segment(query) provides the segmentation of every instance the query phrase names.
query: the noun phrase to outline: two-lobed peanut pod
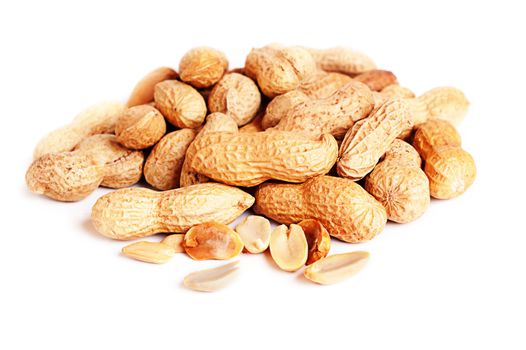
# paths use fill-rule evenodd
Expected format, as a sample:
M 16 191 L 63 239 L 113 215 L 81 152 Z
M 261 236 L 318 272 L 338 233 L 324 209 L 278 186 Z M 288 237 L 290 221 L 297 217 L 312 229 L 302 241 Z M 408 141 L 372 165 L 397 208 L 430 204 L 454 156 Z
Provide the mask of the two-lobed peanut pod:
M 88 137 L 77 146 L 75 150 L 71 152 L 53 153 L 45 155 L 35 160 L 30 166 L 26 174 L 26 183 L 32 192 L 45 195 L 53 199 L 61 201 L 78 201 L 89 195 L 100 185 L 112 188 L 120 188 L 130 186 L 138 182 L 141 178 L 144 159 L 143 151 L 132 151 L 119 144 L 116 139 L 115 135 L 105 134 L 99 134 Z
M 339 146 L 333 136 L 325 134 L 316 139 L 294 132 L 272 131 L 270 132 L 246 133 L 231 134 L 227 133 L 212 133 L 195 140 L 192 146 L 197 150 L 190 160 L 190 168 L 196 172 L 221 183 L 238 186 L 254 186 L 271 179 L 292 182 L 303 182 L 312 177 L 328 173 L 336 161 Z
M 262 184 L 255 193 L 256 201 L 254 208 L 256 212 L 283 224 L 297 223 L 305 219 L 316 219 L 323 225 L 332 236 L 347 242 L 355 243 L 370 240 L 383 230 L 387 220 L 385 208 L 359 185 L 348 179 L 326 176 L 318 176 L 300 184 L 286 184 L 270 183 Z
M 131 188 L 118 190 L 107 194 L 98 199 L 92 209 L 92 222 L 99 233 L 110 238 L 124 240 L 148 236 L 162 232 L 185 232 L 195 225 L 213 221 L 226 224 L 230 223 L 238 217 L 254 203 L 254 198 L 240 189 L 216 183 L 206 183 L 168 191 L 158 192 L 143 188 Z

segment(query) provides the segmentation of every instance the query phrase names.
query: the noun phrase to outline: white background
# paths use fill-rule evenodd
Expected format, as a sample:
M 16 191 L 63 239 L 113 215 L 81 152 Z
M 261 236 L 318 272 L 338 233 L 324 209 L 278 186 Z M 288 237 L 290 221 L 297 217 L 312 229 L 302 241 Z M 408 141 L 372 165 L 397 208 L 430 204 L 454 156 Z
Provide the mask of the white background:
M 312 348 L 395 349 L 525 349 L 526 248 L 524 171 L 526 102 L 525 93 L 524 10 L 508 1 L 484 2 L 439 1 L 407 3 L 402 1 L 360 2 L 323 0 L 310 4 L 306 2 L 266 1 L 230 3 L 223 1 L 174 1 L 113 4 L 109 2 L 4 1 L 0 6 L 0 70 L 2 173 L 0 280 L 0 349 L 165 349 Z M 165 265 L 151 265 L 124 258 L 119 252 L 124 243 L 106 239 L 96 234 L 89 221 L 90 207 L 106 190 L 101 189 L 79 203 L 60 203 L 28 193 L 23 179 L 35 144 L 45 133 L 68 122 L 83 108 L 104 100 L 124 100 L 140 76 L 161 64 L 177 68 L 181 55 L 193 46 L 208 45 L 225 50 L 233 67 L 242 65 L 249 49 L 273 42 L 319 47 L 350 46 L 372 55 L 379 67 L 395 71 L 401 83 L 419 93 L 436 86 L 449 85 L 461 88 L 471 101 L 470 112 L 460 128 L 465 149 L 473 154 L 478 168 L 478 179 L 465 195 L 450 201 L 434 201 L 424 217 L 408 225 L 388 224 L 384 232 L 369 243 L 352 245 L 334 242 L 333 252 L 370 250 L 370 263 L 358 276 L 336 286 L 318 286 L 305 281 L 299 273 L 280 272 L 266 255 L 241 256 L 241 274 L 236 283 L 215 295 L 184 290 L 182 279 L 188 272 L 221 264 L 213 261 L 196 262 L 181 254 Z

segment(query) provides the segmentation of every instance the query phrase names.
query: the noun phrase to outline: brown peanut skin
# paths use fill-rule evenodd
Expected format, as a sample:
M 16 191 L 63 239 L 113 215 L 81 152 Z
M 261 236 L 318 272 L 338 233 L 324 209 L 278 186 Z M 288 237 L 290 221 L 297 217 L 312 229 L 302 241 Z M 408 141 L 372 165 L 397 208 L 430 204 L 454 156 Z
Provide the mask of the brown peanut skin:
M 53 199 L 61 201 L 77 201 L 83 199 L 91 193 L 100 185 L 113 188 L 118 188 L 130 186 L 138 182 L 141 178 L 144 156 L 141 151 L 132 151 L 120 145 L 113 134 L 99 134 L 88 137 L 78 145 L 74 151 L 48 154 L 34 161 L 29 168 L 26 174 L 26 183 L 32 192 L 45 195 Z
M 221 51 L 208 47 L 197 47 L 187 52 L 180 61 L 179 70 L 181 80 L 197 88 L 206 88 L 213 85 L 219 81 L 228 68 L 228 61 L 225 55 Z
M 177 79 L 178 75 L 173 69 L 166 67 L 160 67 L 150 72 L 139 81 L 134 88 L 128 100 L 127 105 L 129 107 L 131 107 L 151 103 L 154 99 L 154 88 L 157 83 L 167 80 L 173 80 Z
M 186 232 L 184 237 L 183 246 L 187 254 L 194 260 L 224 260 L 232 258 L 240 254 L 244 247 L 240 236 L 233 229 L 226 225 L 215 222 L 209 222 L 194 226 Z
M 130 188 L 118 190 L 107 194 L 99 198 L 93 207 L 91 217 L 96 230 L 102 235 L 114 239 L 125 240 L 148 236 L 163 232 L 180 233 L 185 232 L 193 226 L 207 222 L 214 221 L 225 224 L 231 223 L 254 203 L 254 198 L 240 189 L 216 183 L 206 183 L 168 191 L 158 192 L 143 188 Z
M 328 176 L 320 176 L 311 179 L 302 184 L 286 184 L 268 183 L 260 185 L 255 193 L 256 201 L 253 211 L 283 224 L 297 223 L 306 219 L 316 219 L 326 228 L 330 235 L 347 242 L 354 243 L 370 240 L 383 230 L 387 220 L 385 209 L 375 198 L 365 191 L 362 187 L 351 180 Z
M 119 142 L 126 147 L 130 149 L 142 150 L 152 146 L 158 142 L 163 137 L 166 132 L 166 123 L 162 114 L 154 107 L 147 105 L 141 105 L 129 108 L 118 118 L 115 128 L 115 134 Z
M 315 99 L 320 99 L 329 97 L 344 86 L 351 82 L 353 80 L 348 75 L 332 72 L 327 72 L 320 70 L 310 77 L 302 81 L 298 89 L 300 91 L 309 97 Z
M 185 157 L 187 150 L 197 133 L 195 129 L 180 129 L 165 135 L 154 147 L 148 157 L 144 166 L 144 175 L 147 182 L 156 189 L 163 190 L 169 190 L 179 187 L 180 177 Z
M 302 182 L 311 177 L 328 173 L 336 161 L 338 147 L 335 138 L 328 134 L 322 135 L 321 138 L 315 139 L 293 132 L 285 132 L 274 131 L 268 132 L 231 134 L 225 133 L 214 133 L 206 135 L 194 142 L 197 151 L 191 160 L 190 167 L 196 172 L 219 182 L 231 185 L 251 187 L 270 179 L 280 180 L 290 182 Z
M 357 82 L 351 82 L 343 87 L 327 98 L 318 100 L 309 100 L 291 103 L 291 108 L 283 112 L 279 121 L 271 130 L 300 132 L 315 137 L 327 133 L 332 134 L 336 139 L 341 139 L 353 124 L 369 115 L 373 108 L 374 102 L 371 92 L 364 84 Z
M 312 219 L 305 219 L 297 224 L 303 229 L 307 242 L 309 250 L 306 265 L 309 265 L 325 257 L 328 253 L 330 249 L 331 241 L 330 235 L 328 232 L 319 221 Z

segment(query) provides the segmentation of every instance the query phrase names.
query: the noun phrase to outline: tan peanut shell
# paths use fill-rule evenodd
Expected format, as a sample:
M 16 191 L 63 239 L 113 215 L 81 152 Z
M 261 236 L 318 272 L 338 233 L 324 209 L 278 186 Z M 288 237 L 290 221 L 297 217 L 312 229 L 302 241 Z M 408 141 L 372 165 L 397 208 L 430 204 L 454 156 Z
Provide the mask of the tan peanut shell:
M 236 226 L 235 230 L 240 236 L 246 250 L 249 252 L 254 254 L 264 252 L 268 248 L 270 240 L 271 230 L 270 221 L 262 216 L 252 215 L 247 216 Z
M 353 243 L 370 240 L 383 230 L 387 220 L 385 209 L 379 202 L 359 185 L 348 179 L 326 176 L 320 176 L 311 179 L 302 184 L 286 184 L 268 183 L 260 185 L 256 192 L 256 203 L 254 207 L 255 212 L 283 224 L 297 223 L 306 219 L 316 219 L 324 226 L 331 235 L 344 241 Z
M 316 140 L 298 133 L 273 131 L 269 132 L 229 134 L 225 133 L 214 133 L 208 134 L 194 141 L 197 150 L 191 161 L 190 167 L 196 172 L 222 183 L 238 186 L 254 186 L 271 179 L 293 182 L 302 182 L 311 177 L 328 173 L 336 160 L 338 149 L 336 141 L 331 135 L 325 134 Z
M 422 216 L 429 206 L 430 202 L 429 182 L 427 177 L 420 167 L 397 162 L 384 160 L 376 166 L 372 172 L 366 178 L 365 189 L 379 201 L 385 207 L 388 219 L 395 222 L 401 223 L 405 223 L 413 221 Z
M 235 73 L 230 73 L 223 76 L 223 78 L 215 85 L 208 98 L 208 105 L 210 112 L 222 112 L 232 117 L 236 122 L 240 126 L 244 125 L 251 121 L 256 115 L 261 105 L 261 95 L 257 86 L 251 79 L 241 74 Z
M 302 228 L 306 238 L 308 246 L 308 258 L 305 264 L 309 265 L 313 263 L 326 256 L 330 250 L 331 240 L 330 235 L 328 232 L 318 220 L 312 219 L 305 219 L 297 224 Z
M 118 119 L 115 128 L 115 134 L 119 142 L 126 147 L 130 149 L 145 149 L 154 145 L 163 137 L 166 132 L 166 124 L 163 115 L 154 107 L 147 105 L 139 105 L 126 109 Z
M 444 120 L 436 119 L 431 119 L 417 126 L 413 141 L 413 146 L 425 161 L 432 152 L 435 147 L 448 146 L 461 147 L 461 137 L 460 135 L 452 124 Z
M 187 254 L 194 260 L 224 260 L 232 258 L 240 254 L 243 248 L 243 243 L 239 235 L 233 230 L 229 226 L 215 222 L 209 222 L 194 226 L 186 232 L 183 243 L 183 246 Z
M 352 78 L 344 74 L 319 70 L 313 75 L 302 81 L 298 89 L 300 91 L 309 97 L 315 99 L 320 99 L 329 97 L 338 90 L 352 81 Z
M 122 253 L 127 256 L 131 258 L 145 262 L 154 263 L 158 264 L 167 262 L 172 258 L 175 253 L 174 249 L 168 245 L 158 242 L 153 242 L 141 241 L 126 246 L 122 249 Z
M 163 238 L 161 242 L 162 243 L 169 246 L 173 249 L 175 253 L 183 253 L 185 252 L 183 244 L 184 238 L 184 234 L 170 234 Z
M 154 99 L 154 88 L 157 83 L 167 80 L 173 80 L 177 79 L 178 75 L 173 69 L 166 67 L 160 67 L 150 72 L 139 81 L 134 88 L 128 99 L 127 106 L 131 107 L 151 103 Z
M 403 166 L 416 167 L 421 168 L 422 162 L 421 158 L 419 154 L 415 148 L 410 144 L 400 139 L 395 139 L 388 150 L 385 153 L 383 157 L 383 162 L 392 162 L 397 164 L 395 165 Z
M 330 96 L 324 99 L 314 100 L 310 100 L 296 104 L 292 104 L 292 108 L 283 114 L 280 119 L 278 124 L 274 126 L 272 130 L 289 131 L 301 132 L 313 136 L 319 136 L 323 134 L 328 133 L 339 139 L 343 137 L 349 128 L 357 121 L 366 117 L 371 111 L 374 105 L 373 97 L 370 91 L 364 84 L 357 82 L 351 82 L 340 89 Z
M 284 116 L 291 113 L 296 107 L 300 106 L 304 106 L 305 103 L 312 99 L 299 89 L 296 89 L 275 97 L 271 101 L 267 106 L 264 114 L 261 121 L 261 125 L 264 130 L 276 126 Z
M 70 124 L 53 131 L 40 140 L 34 150 L 33 159 L 37 159 L 47 154 L 70 151 L 84 139 L 94 134 L 113 133 L 117 119 L 125 109 L 125 105 L 119 102 L 105 102 L 90 107 L 78 114 Z
M 409 89 L 410 88 L 403 87 L 397 84 L 393 84 L 385 87 L 381 90 L 382 95 L 383 95 L 389 98 L 415 98 L 415 96 L 414 92 Z
M 264 127 L 263 129 L 262 124 L 263 115 L 259 114 L 250 122 L 239 128 L 239 132 L 242 133 L 252 133 L 257 132 L 264 131 Z
M 413 114 L 414 124 L 416 125 L 424 122 L 430 119 L 443 119 L 457 126 L 464 118 L 469 108 L 469 102 L 463 93 L 458 89 L 450 87 L 438 87 L 428 91 L 420 96 L 416 98 L 409 100 L 411 112 Z
M 183 282 L 186 287 L 193 290 L 205 292 L 212 292 L 217 291 L 225 287 L 234 279 L 237 274 L 239 261 L 236 261 L 214 268 L 197 271 L 189 274 L 185 277 Z
M 314 58 L 318 67 L 323 70 L 329 72 L 338 72 L 353 76 L 377 68 L 371 58 L 360 52 L 350 48 L 340 47 L 333 47 L 335 48 L 323 49 L 308 49 Z
M 389 100 L 377 109 L 373 111 L 369 117 L 358 122 L 348 131 L 340 147 L 337 169 L 339 175 L 354 180 L 359 180 L 369 173 L 377 163 L 380 158 L 389 148 L 392 143 L 396 138 L 407 126 L 411 125 L 411 116 L 405 102 L 401 100 Z
M 354 77 L 353 79 L 361 82 L 365 84 L 373 91 L 381 91 L 388 86 L 395 84 L 397 84 L 397 78 L 392 72 L 384 70 L 372 70 L 360 74 Z
M 180 186 L 184 187 L 200 183 L 204 183 L 210 181 L 207 177 L 196 172 L 191 168 L 191 164 L 199 148 L 199 144 L 196 142 L 208 134 L 218 132 L 229 133 L 233 134 L 238 132 L 238 128 L 236 122 L 230 117 L 222 113 L 217 112 L 209 115 L 205 124 L 188 148 L 181 171 L 180 180 Z
M 448 199 L 456 197 L 462 194 L 471 186 L 475 179 L 476 175 L 476 169 L 474 160 L 470 154 L 459 147 L 443 146 L 435 148 L 431 154 L 425 160 L 425 173 L 429 179 L 430 187 L 430 193 L 434 198 L 443 199 Z
M 245 74 L 256 81 L 263 94 L 271 98 L 295 89 L 299 87 L 302 80 L 306 79 L 316 72 L 316 64 L 311 54 L 303 48 L 297 47 L 287 47 L 267 46 L 262 48 L 252 49 L 246 59 L 245 66 Z
M 158 192 L 143 188 L 131 188 L 118 190 L 107 194 L 98 199 L 92 209 L 91 219 L 96 229 L 100 234 L 113 239 L 125 240 L 147 236 L 163 232 L 185 232 L 193 226 L 203 223 L 214 221 L 227 224 L 233 221 L 254 203 L 253 197 L 239 189 L 217 183 L 206 183 L 163 192 Z
M 228 68 L 228 61 L 225 55 L 221 51 L 208 47 L 197 47 L 187 52 L 180 61 L 179 68 L 179 72 L 181 80 L 197 88 L 204 88 L 212 86 L 219 81 Z
M 145 180 L 153 187 L 160 190 L 169 190 L 179 187 L 181 173 L 187 150 L 197 133 L 195 129 L 180 129 L 165 135 L 155 146 L 152 150 L 147 159 L 144 166 L 144 172 Z
M 180 128 L 197 128 L 202 124 L 205 118 L 207 110 L 206 104 L 202 95 L 190 85 L 174 80 L 168 80 L 157 84 L 155 88 L 154 96 L 156 108 L 161 112 L 168 122 Z
M 272 258 L 279 268 L 285 271 L 292 272 L 296 271 L 305 265 L 308 257 L 308 244 L 304 233 L 301 227 L 292 223 L 288 229 L 286 225 L 280 225 L 273 230 L 271 234 L 269 247 Z
M 325 285 L 338 283 L 353 276 L 363 269 L 369 258 L 370 254 L 364 251 L 354 251 L 356 252 L 345 253 L 328 256 L 308 266 L 304 271 L 304 276 L 308 279 L 316 283 Z
M 45 195 L 53 199 L 61 201 L 78 201 L 89 195 L 100 185 L 115 188 L 131 186 L 141 179 L 144 157 L 141 151 L 132 151 L 120 145 L 113 134 L 97 134 L 87 138 L 78 145 L 75 151 L 49 154 L 39 158 L 32 163 L 26 174 L 26 183 L 32 192 Z

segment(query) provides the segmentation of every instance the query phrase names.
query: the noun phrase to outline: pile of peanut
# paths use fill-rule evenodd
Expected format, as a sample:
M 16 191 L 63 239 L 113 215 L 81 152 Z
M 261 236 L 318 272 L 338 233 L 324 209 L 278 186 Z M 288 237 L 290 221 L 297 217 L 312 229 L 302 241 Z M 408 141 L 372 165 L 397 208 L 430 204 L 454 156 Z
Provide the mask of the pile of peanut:
M 80 113 L 69 125 L 51 132 L 39 142 L 26 175 L 26 182 L 31 191 L 59 201 L 80 201 L 100 186 L 118 189 L 99 198 L 93 207 L 91 216 L 94 227 L 101 235 L 118 240 L 130 240 L 162 233 L 169 233 L 161 242 L 141 241 L 125 246 L 122 251 L 126 256 L 151 263 L 165 263 L 176 253 L 184 252 L 194 260 L 231 259 L 243 251 L 254 254 L 269 251 L 277 266 L 286 271 L 296 271 L 307 265 L 303 276 L 319 284 L 335 283 L 356 273 L 367 261 L 369 253 L 360 251 L 328 256 L 332 237 L 351 243 L 369 241 L 383 230 L 388 220 L 405 224 L 417 219 L 428 209 L 430 198 L 449 199 L 464 193 L 475 180 L 476 170 L 473 158 L 461 146 L 461 138 L 455 128 L 467 112 L 469 103 L 461 91 L 450 87 L 437 87 L 417 96 L 409 89 L 401 86 L 393 72 L 377 69 L 370 57 L 348 48 L 316 49 L 270 45 L 250 50 L 243 68 L 229 70 L 227 57 L 216 49 L 201 47 L 190 50 L 181 59 L 178 71 L 165 67 L 155 69 L 138 82 L 126 103 L 108 102 L 96 105 Z M 185 279 L 185 285 L 195 290 L 212 291 L 223 287 L 238 269 L 235 262 L 217 268 L 190 273 Z M 227 226 L 250 208 L 258 215 L 248 215 L 233 229 Z M 280 224 L 272 231 L 269 218 Z M 144 178 L 147 185 L 134 187 Z

